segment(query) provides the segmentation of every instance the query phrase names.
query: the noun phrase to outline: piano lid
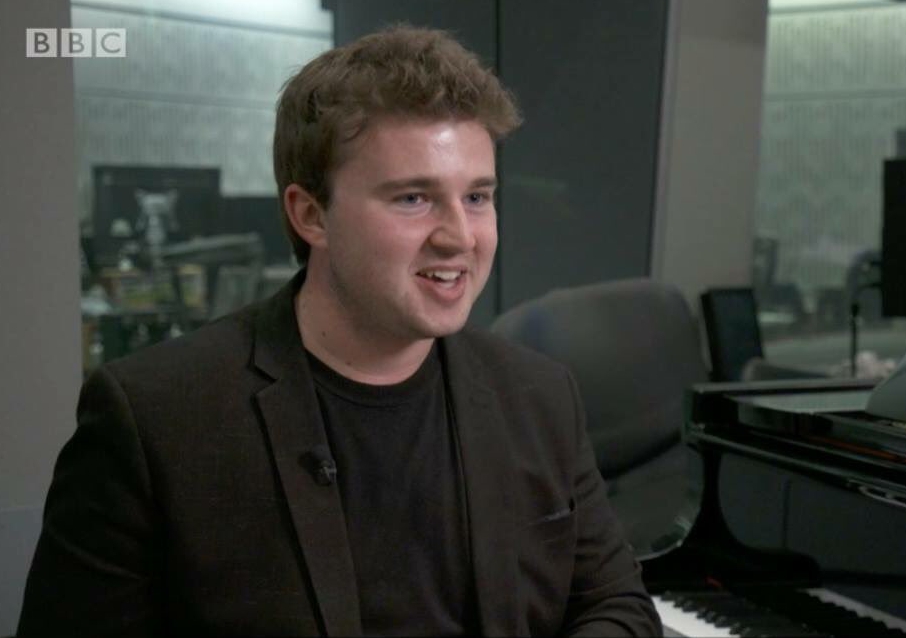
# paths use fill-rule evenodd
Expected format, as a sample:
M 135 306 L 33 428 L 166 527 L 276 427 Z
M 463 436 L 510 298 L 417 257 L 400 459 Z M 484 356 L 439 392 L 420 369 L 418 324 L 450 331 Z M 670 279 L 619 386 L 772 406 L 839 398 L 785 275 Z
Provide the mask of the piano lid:
M 801 465 L 807 463 L 815 467 L 835 468 L 844 475 L 848 468 L 860 475 L 867 472 L 906 487 L 906 424 L 872 415 L 864 411 L 879 380 L 827 379 L 820 380 L 723 384 L 700 384 L 691 389 L 685 434 L 688 440 L 707 439 L 734 447 L 744 447 L 753 453 L 785 457 L 788 462 Z
M 904 356 L 893 372 L 872 391 L 867 403 L 865 410 L 868 414 L 906 424 L 906 356 Z

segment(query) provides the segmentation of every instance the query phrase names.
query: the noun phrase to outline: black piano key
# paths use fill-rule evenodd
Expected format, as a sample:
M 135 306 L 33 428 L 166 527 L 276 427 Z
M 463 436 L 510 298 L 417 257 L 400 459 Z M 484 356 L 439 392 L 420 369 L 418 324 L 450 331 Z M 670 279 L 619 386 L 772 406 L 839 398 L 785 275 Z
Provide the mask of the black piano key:
M 828 603 L 802 592 L 781 589 L 776 591 L 763 591 L 751 592 L 749 595 L 761 603 L 796 621 L 805 623 L 823 633 L 840 636 L 864 636 L 890 638 L 906 638 L 906 633 L 888 627 L 883 623 L 874 619 L 859 616 L 850 610 Z
M 788 629 L 802 630 L 806 630 L 807 628 L 784 617 L 767 610 L 760 610 L 758 613 L 742 614 L 730 616 L 720 622 L 717 626 L 726 627 L 733 633 L 741 633 L 747 629 L 760 628 L 773 628 L 784 627 Z
M 732 595 L 726 592 L 686 592 L 677 595 L 673 601 L 678 607 L 684 611 L 693 612 L 704 609 L 717 608 L 733 599 Z
M 723 591 L 715 591 L 706 590 L 702 591 L 693 591 L 677 593 L 673 599 L 673 603 L 687 611 L 693 611 L 696 609 L 718 605 L 735 598 L 731 593 Z
M 746 627 L 739 630 L 730 630 L 744 638 L 755 638 L 764 637 L 768 638 L 781 637 L 797 638 L 802 637 L 813 638 L 819 634 L 800 625 L 782 623 L 774 625 Z
M 707 592 L 703 595 L 690 594 L 684 597 L 683 601 L 686 611 L 694 612 L 697 617 L 718 627 L 727 628 L 742 620 L 750 620 L 767 621 L 771 619 L 783 620 L 762 607 L 754 604 L 750 601 L 725 591 L 719 592 Z
M 731 625 L 728 629 L 733 633 L 744 637 L 765 636 L 815 636 L 817 632 L 800 624 L 776 616 L 759 619 L 744 620 Z
M 906 634 L 898 629 L 891 629 L 879 621 L 869 618 L 861 617 L 847 609 L 822 601 L 805 593 L 782 587 L 745 589 L 745 597 L 725 590 L 676 591 L 666 592 L 665 598 L 684 610 L 711 624 L 743 636 L 774 636 L 778 635 L 799 636 L 877 636 L 885 638 L 906 638 Z
M 737 598 L 732 600 L 724 601 L 714 604 L 709 604 L 697 614 L 704 620 L 709 620 L 721 616 L 735 616 L 739 617 L 763 614 L 764 610 L 741 598 Z
M 714 614 L 711 621 L 717 627 L 729 629 L 736 632 L 736 628 L 749 624 L 765 624 L 778 619 L 777 615 L 772 615 L 763 611 L 743 611 L 736 613 Z M 785 619 L 780 618 L 780 620 L 785 621 Z
M 789 626 L 790 622 L 783 620 L 773 622 L 771 616 L 754 616 L 749 618 L 729 619 L 726 624 L 718 625 L 726 628 L 732 633 L 738 634 L 757 629 L 761 629 L 779 626 Z
M 669 598 L 676 606 L 719 628 L 727 629 L 737 635 L 749 630 L 752 635 L 761 635 L 757 632 L 773 635 L 811 635 L 812 633 L 767 609 L 724 590 L 703 590 L 705 591 L 672 592 Z
M 662 596 L 684 610 L 713 625 L 746 636 L 766 635 L 829 636 L 849 636 L 853 635 L 889 638 L 906 638 L 906 633 L 896 629 L 891 629 L 879 621 L 859 616 L 847 609 L 828 603 L 802 592 L 783 587 L 759 588 L 747 589 L 740 595 L 721 589 L 664 592 Z
M 897 631 L 893 635 L 887 626 L 876 620 L 859 616 L 851 611 L 816 599 L 806 594 L 798 594 L 792 598 L 801 604 L 803 610 L 812 614 L 837 635 L 884 636 L 895 635 L 904 636 L 902 632 Z

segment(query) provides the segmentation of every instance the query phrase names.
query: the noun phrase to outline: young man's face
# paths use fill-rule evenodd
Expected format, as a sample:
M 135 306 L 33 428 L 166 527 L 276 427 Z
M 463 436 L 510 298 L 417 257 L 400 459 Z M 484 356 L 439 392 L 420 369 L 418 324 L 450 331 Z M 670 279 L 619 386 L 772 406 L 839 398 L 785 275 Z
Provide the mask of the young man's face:
M 473 304 L 487 281 L 497 244 L 496 213 L 493 198 L 496 185 L 494 145 L 486 129 L 476 121 L 433 121 L 381 117 L 344 150 L 345 160 L 334 174 L 331 203 L 326 215 L 326 253 L 332 294 L 341 307 L 344 318 L 362 334 L 403 342 L 447 335 L 462 328 Z

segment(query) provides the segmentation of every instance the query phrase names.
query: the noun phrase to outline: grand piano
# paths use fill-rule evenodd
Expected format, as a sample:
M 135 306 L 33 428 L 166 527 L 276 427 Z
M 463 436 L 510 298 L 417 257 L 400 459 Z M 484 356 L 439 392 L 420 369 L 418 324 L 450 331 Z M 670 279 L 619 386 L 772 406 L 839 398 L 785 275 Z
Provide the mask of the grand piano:
M 698 460 L 698 475 L 703 477 L 694 510 L 680 517 L 658 551 L 643 560 L 643 575 L 670 636 L 906 636 L 906 415 L 906 361 L 880 386 L 877 381 L 830 379 L 696 385 L 687 394 L 684 437 Z M 728 520 L 728 503 L 744 516 L 747 508 L 760 512 L 810 506 L 815 509 L 804 515 L 819 518 L 828 510 L 827 520 L 802 523 L 803 513 L 797 510 L 804 546 L 844 547 L 849 555 L 874 554 L 874 561 L 855 560 L 845 565 L 790 547 L 753 546 L 740 540 Z M 819 505 L 809 502 L 766 502 L 769 494 L 751 485 L 732 494 L 721 484 L 727 466 L 741 461 L 770 472 L 818 486 L 834 497 Z M 779 511 L 779 538 L 789 537 L 790 511 Z M 851 591 L 882 592 L 883 607 Z M 779 501 L 788 500 L 789 489 L 783 489 Z

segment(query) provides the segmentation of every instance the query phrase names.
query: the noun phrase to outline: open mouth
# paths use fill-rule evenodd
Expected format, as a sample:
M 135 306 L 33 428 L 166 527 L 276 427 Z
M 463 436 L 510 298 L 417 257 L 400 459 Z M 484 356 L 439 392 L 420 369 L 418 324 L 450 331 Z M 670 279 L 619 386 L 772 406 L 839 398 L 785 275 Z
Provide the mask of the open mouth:
M 434 283 L 443 288 L 454 288 L 463 278 L 465 271 L 458 269 L 450 270 L 427 270 L 419 271 L 417 275 Z

